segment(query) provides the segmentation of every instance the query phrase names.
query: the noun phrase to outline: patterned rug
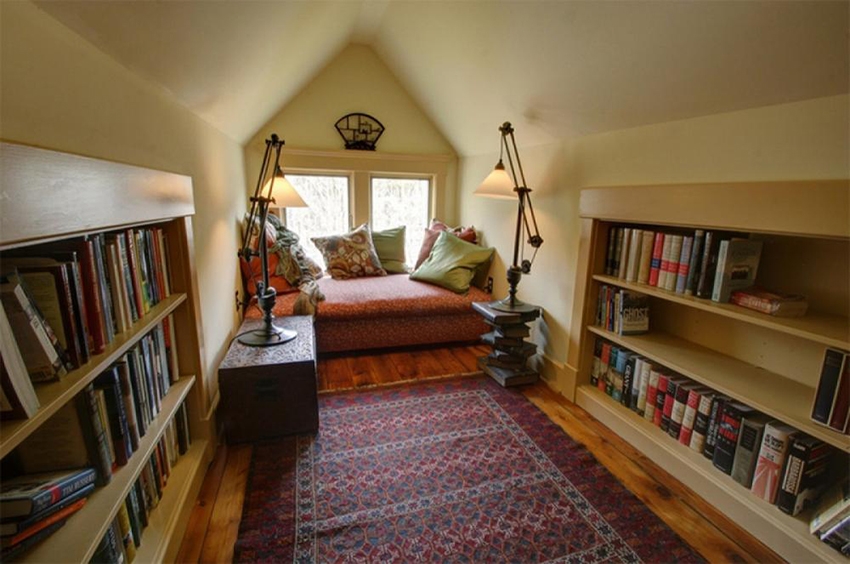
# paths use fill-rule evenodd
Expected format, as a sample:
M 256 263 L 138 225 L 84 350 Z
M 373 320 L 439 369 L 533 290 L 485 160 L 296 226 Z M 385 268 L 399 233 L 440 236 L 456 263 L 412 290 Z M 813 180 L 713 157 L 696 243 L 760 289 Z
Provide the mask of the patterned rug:
M 255 448 L 234 559 L 243 562 L 642 562 L 700 562 L 701 558 L 589 454 L 520 394 L 500 387 L 490 380 L 474 379 L 320 397 L 320 434 L 258 444 Z

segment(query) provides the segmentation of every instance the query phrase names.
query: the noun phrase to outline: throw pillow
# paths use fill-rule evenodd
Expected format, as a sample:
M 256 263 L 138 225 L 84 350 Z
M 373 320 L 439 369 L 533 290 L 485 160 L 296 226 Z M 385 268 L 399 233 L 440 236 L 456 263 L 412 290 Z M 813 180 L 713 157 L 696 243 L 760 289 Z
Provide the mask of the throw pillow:
M 490 261 L 494 252 L 494 248 L 484 248 L 466 241 L 445 231 L 440 231 L 429 257 L 411 274 L 409 278 L 434 284 L 458 293 L 464 293 L 468 291 L 477 267 L 486 262 Z
M 327 266 L 328 271 L 334 279 L 345 279 L 370 276 L 384 276 L 388 273 L 382 266 L 376 253 L 368 225 L 364 224 L 348 234 L 311 238 L 313 242 L 322 254 Z
M 245 284 L 246 290 L 251 296 L 255 296 L 257 292 L 256 285 L 256 281 L 262 280 L 262 274 L 261 261 L 259 257 L 252 257 L 250 263 L 240 256 L 240 266 Z M 279 294 L 297 291 L 297 288 L 293 288 L 284 277 L 274 275 L 279 259 L 276 254 L 269 254 L 268 258 L 269 274 L 269 282 L 271 287 L 275 288 L 276 292 Z
M 410 271 L 405 262 L 405 226 L 388 229 L 381 231 L 374 231 L 371 233 L 374 246 L 382 267 L 389 273 L 406 273 Z
M 440 232 L 447 231 L 470 243 L 477 243 L 477 235 L 473 226 L 468 227 L 460 226 L 455 228 L 451 228 L 439 220 L 433 219 L 429 228 L 425 229 L 423 240 L 417 260 L 414 269 L 418 268 L 426 260 L 430 254 L 433 246 Z

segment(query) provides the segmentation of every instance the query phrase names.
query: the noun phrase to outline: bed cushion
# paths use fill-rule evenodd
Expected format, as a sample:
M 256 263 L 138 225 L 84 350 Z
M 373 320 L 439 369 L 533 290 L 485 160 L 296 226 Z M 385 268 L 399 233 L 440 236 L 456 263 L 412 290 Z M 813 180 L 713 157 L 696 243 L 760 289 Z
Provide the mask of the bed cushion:
M 481 247 L 463 240 L 447 231 L 442 231 L 439 235 L 428 258 L 411 275 L 412 279 L 419 280 L 432 283 L 457 293 L 466 293 L 478 267 L 485 263 L 489 265 L 494 249 Z

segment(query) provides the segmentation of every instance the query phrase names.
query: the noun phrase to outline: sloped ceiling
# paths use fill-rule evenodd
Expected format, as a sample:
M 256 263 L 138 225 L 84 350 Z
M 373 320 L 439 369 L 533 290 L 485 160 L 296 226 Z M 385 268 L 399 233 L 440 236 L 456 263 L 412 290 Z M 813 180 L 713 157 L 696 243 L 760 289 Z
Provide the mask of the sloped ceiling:
M 568 137 L 844 93 L 850 83 L 850 2 L 732 2 L 580 1 L 514 2 L 313 1 L 307 2 L 227 1 L 209 2 L 101 2 L 37 1 L 36 5 L 136 73 L 170 91 L 185 106 L 243 144 L 268 120 L 291 100 L 347 43 L 356 42 L 372 46 L 461 155 L 496 151 L 498 125 L 507 119 L 515 123 L 520 144 L 538 144 Z

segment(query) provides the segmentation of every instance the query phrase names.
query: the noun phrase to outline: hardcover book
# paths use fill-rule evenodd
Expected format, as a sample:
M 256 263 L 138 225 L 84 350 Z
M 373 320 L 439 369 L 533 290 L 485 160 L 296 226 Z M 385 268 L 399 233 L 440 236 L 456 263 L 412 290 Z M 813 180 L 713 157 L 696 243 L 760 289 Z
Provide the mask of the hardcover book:
M 827 347 L 822 365 L 821 373 L 815 395 L 811 415 L 812 420 L 823 425 L 829 425 L 832 408 L 838 388 L 839 380 L 843 371 L 848 355 L 843 351 Z
M 620 293 L 621 297 L 619 309 L 619 335 L 627 335 L 642 334 L 649 331 L 649 297 L 634 291 L 622 290 Z
M 850 419 L 850 360 L 845 360 L 844 366 L 836 389 L 835 396 L 831 412 L 829 424 L 830 427 L 840 432 L 847 432 L 848 419 Z
M 685 286 L 685 295 L 690 296 L 695 295 L 701 269 L 701 265 L 703 245 L 705 238 L 705 231 L 699 229 L 695 231 L 689 263 L 689 268 Z
M 753 494 L 773 504 L 775 500 L 781 472 L 784 465 L 791 438 L 797 431 L 794 427 L 778 421 L 771 421 L 765 427 L 754 472 L 754 476 L 751 488 Z
M 731 474 L 743 418 L 755 416 L 755 411 L 748 406 L 733 401 L 726 403 L 720 416 L 717 432 L 717 436 L 712 459 L 714 466 L 727 474 Z
M 709 427 L 712 406 L 714 399 L 717 395 L 714 391 L 708 390 L 700 395 L 689 445 L 691 449 L 699 453 L 703 452 Z
M 691 390 L 695 388 L 697 384 L 687 381 L 676 387 L 676 390 L 672 405 L 668 427 L 668 434 L 673 438 L 678 440 L 687 403 Z
M 675 291 L 680 294 L 684 294 L 690 269 L 691 251 L 694 239 L 692 236 L 685 236 L 683 239 L 676 280 Z
M 759 451 L 765 426 L 769 419 L 766 415 L 757 413 L 743 418 L 734 457 L 731 474 L 732 478 L 746 488 L 750 488 L 752 484 L 753 474 Z
M 651 259 L 650 264 L 650 272 L 648 282 L 649 286 L 658 286 L 659 275 L 661 267 L 663 250 L 665 238 L 665 234 L 662 232 L 657 232 L 655 234 Z
M 713 398 L 709 418 L 709 424 L 703 451 L 703 455 L 712 461 L 717 440 L 720 419 L 723 412 L 724 406 L 729 399 L 728 397 L 718 395 Z
M 801 295 L 769 291 L 756 287 L 751 287 L 731 292 L 730 302 L 749 309 L 777 317 L 800 317 L 806 314 L 808 303 L 806 298 Z
M 683 244 L 684 236 L 676 234 L 671 236 L 672 241 L 670 246 L 668 266 L 667 274 L 664 279 L 664 284 L 663 288 L 669 291 L 675 291 L 679 267 L 679 260 L 681 256 L 681 251 Z
M 636 283 L 641 259 L 640 254 L 642 249 L 643 233 L 642 229 L 632 229 L 632 232 L 630 236 L 630 242 L 629 249 L 626 272 L 626 281 Z
M 13 478 L 4 480 L 0 487 L 0 512 L 4 521 L 12 518 L 29 516 L 44 510 L 70 496 L 94 482 L 96 472 L 92 467 L 76 470 L 66 470 L 57 472 L 36 474 L 27 474 Z
M 711 300 L 722 304 L 728 302 L 733 291 L 747 288 L 754 285 L 758 269 L 763 242 L 747 239 L 734 238 L 720 242 L 714 285 Z
M 806 435 L 795 435 L 791 440 L 789 449 L 780 481 L 776 504 L 784 512 L 792 515 L 796 515 L 815 502 L 825 487 L 828 465 L 832 452 L 832 448 L 824 442 Z
M 631 228 L 623 228 L 623 242 L 621 248 L 618 268 L 617 277 L 621 279 L 626 279 L 627 273 L 628 259 L 633 229 Z
M 845 518 L 850 515 L 850 483 L 846 476 L 828 488 L 818 505 L 816 510 L 810 522 L 809 530 L 811 534 L 825 533 L 840 523 Z
M 646 398 L 643 415 L 646 420 L 653 422 L 656 409 L 659 381 L 661 374 L 654 366 L 650 371 L 648 383 L 647 382 Z
M 720 233 L 713 231 L 706 231 L 703 247 L 703 252 L 700 265 L 700 272 L 695 295 L 700 298 L 711 298 L 716 269 L 718 248 L 720 243 Z
M 642 284 L 647 284 L 649 280 L 652 258 L 655 234 L 653 231 L 645 230 L 642 233 L 642 240 L 640 256 L 640 264 L 638 270 L 637 283 Z
M 0 522 L 0 536 L 5 537 L 13 536 L 26 530 L 38 523 L 42 522 L 48 517 L 73 504 L 82 499 L 88 497 L 95 489 L 95 484 L 89 484 L 57 503 L 39 512 L 24 518 L 17 518 Z
M 678 437 L 679 442 L 688 447 L 690 444 L 696 419 L 697 412 L 702 395 L 709 391 L 706 387 L 697 385 L 690 388 L 686 401 L 680 429 Z

